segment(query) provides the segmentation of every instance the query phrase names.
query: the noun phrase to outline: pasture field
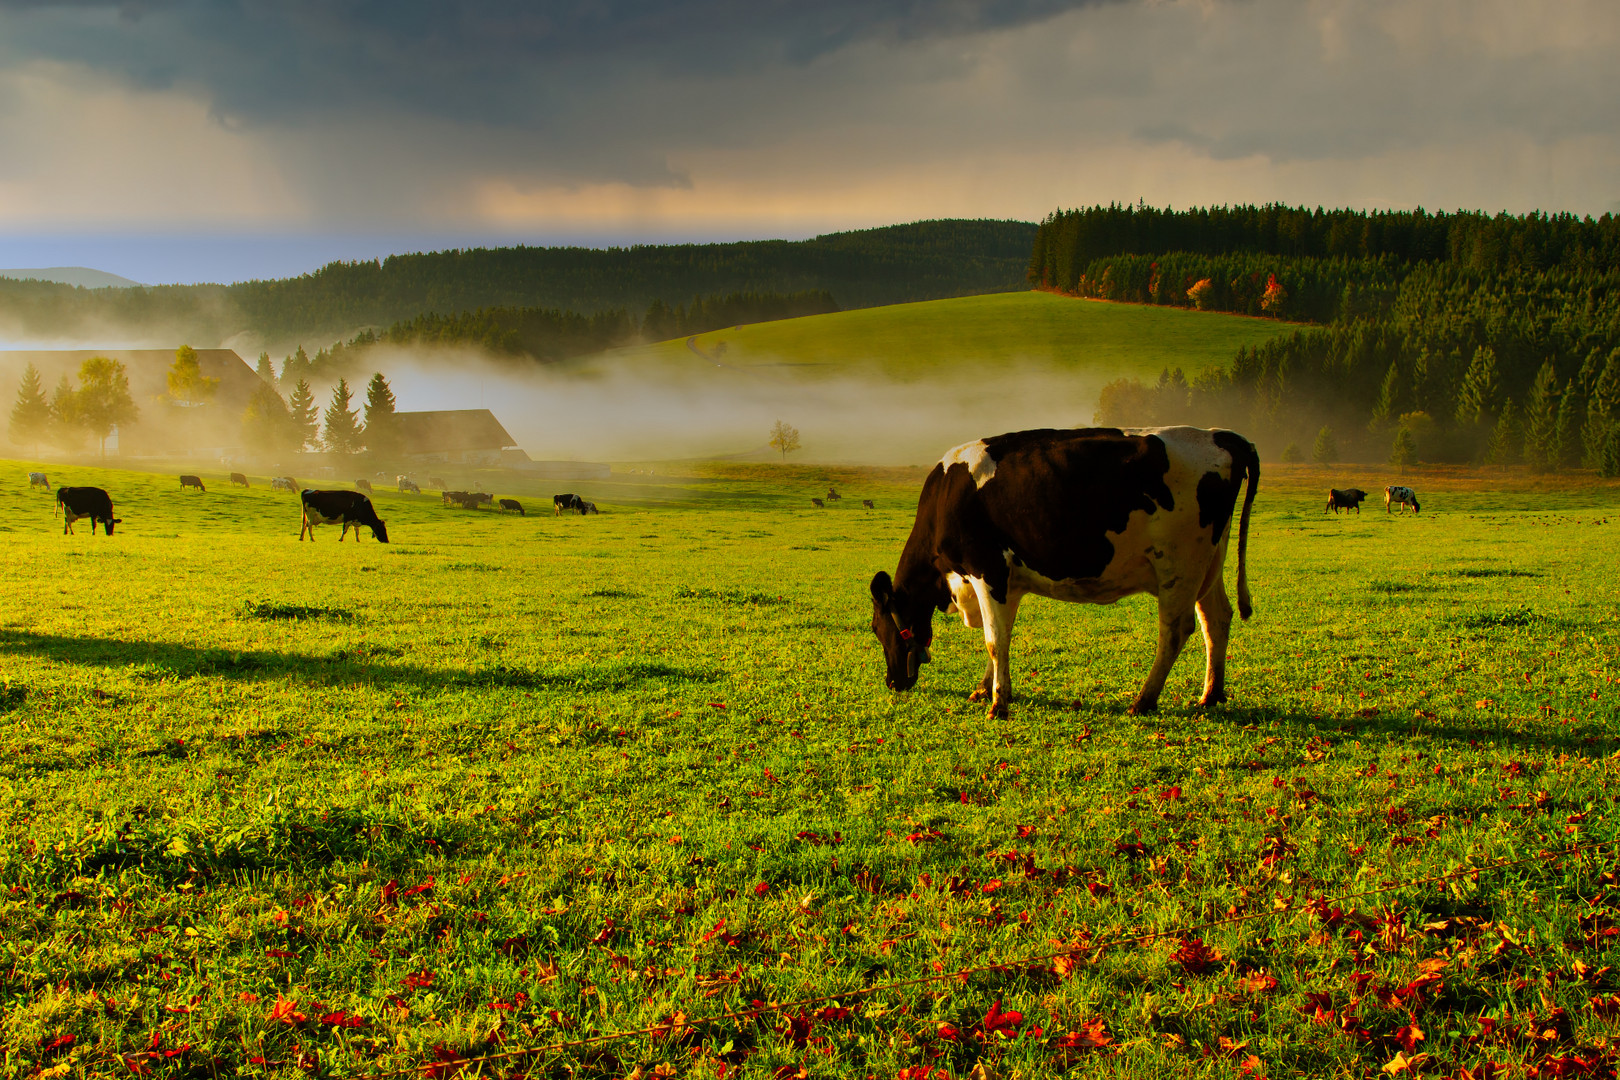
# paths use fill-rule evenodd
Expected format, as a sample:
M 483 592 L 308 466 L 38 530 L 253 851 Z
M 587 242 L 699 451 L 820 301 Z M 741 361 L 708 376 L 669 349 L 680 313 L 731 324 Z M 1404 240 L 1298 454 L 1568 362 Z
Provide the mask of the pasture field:
M 984 667 L 975 632 L 939 624 L 932 665 L 908 696 L 883 688 L 866 583 L 899 557 L 920 473 L 697 465 L 568 486 L 603 506 L 601 517 L 504 516 L 378 491 L 393 543 L 339 542 L 333 526 L 298 544 L 296 497 L 263 488 L 179 493 L 173 476 L 81 468 L 52 470 L 52 481 L 107 486 L 123 521 L 115 536 L 63 533 L 49 494 L 26 488 L 27 463 L 0 463 L 0 998 L 0 1071 L 6 1075 L 731 1077 L 1372 1076 L 1608 1075 L 1620 1057 L 1620 890 L 1614 796 L 1620 736 L 1620 501 L 1614 487 L 1415 472 L 1423 514 L 1323 515 L 1327 483 L 1382 487 L 1382 469 L 1265 469 L 1250 538 L 1255 618 L 1234 626 L 1229 708 L 1196 710 L 1202 647 L 1189 645 L 1153 718 L 1124 715 L 1154 651 L 1151 600 L 1099 607 L 1029 601 L 1019 613 L 1012 717 L 991 723 L 966 697 Z M 830 478 L 846 499 L 815 511 Z
M 752 373 L 812 380 L 880 376 L 900 382 L 960 376 L 960 367 L 973 377 L 1045 367 L 1083 371 L 1103 379 L 1134 375 L 1151 382 L 1166 368 L 1180 367 L 1189 379 L 1208 366 L 1229 363 L 1239 347 L 1256 345 L 1290 329 L 1274 320 L 1137 305 L 1097 302 L 1032 291 L 984 295 L 862 309 L 728 328 L 698 335 L 693 343 L 706 356 Z M 688 349 L 685 338 L 607 353 L 639 363 L 686 369 L 703 362 Z

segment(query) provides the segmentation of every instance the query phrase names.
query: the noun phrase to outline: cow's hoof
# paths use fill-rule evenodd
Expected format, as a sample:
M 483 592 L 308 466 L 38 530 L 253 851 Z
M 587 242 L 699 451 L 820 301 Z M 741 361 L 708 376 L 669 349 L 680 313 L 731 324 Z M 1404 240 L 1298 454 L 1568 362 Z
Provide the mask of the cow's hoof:
M 1228 700 L 1228 695 L 1223 691 L 1206 694 L 1199 700 L 1199 705 L 1203 707 L 1208 707 L 1223 704 Z
M 1129 715 L 1135 716 L 1150 715 L 1157 712 L 1157 701 L 1146 702 L 1139 700 L 1132 704 L 1127 711 Z
M 1004 701 L 993 702 L 986 712 L 987 719 L 1006 719 L 1009 711 L 1008 703 Z
M 980 686 L 970 693 L 969 698 L 969 702 L 981 702 L 989 699 L 991 695 L 990 691 Z

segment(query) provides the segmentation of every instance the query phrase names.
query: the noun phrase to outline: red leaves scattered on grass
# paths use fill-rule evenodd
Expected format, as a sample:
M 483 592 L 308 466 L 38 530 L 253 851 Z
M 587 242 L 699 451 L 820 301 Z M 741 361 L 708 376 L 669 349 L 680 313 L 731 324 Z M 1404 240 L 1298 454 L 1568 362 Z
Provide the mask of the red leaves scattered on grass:
M 1192 975 L 1204 974 L 1225 958 L 1217 950 L 1208 946 L 1199 938 L 1180 939 L 1178 948 L 1169 958 L 1182 967 L 1185 972 Z
M 1000 999 L 996 999 L 981 1023 L 981 1028 L 986 1038 L 995 1038 L 1012 1039 L 1018 1037 L 1018 1028 L 1023 1024 L 1024 1018 L 1022 1013 L 1015 1010 L 1002 1012 Z
M 753 892 L 755 896 L 762 897 L 766 895 L 770 889 L 769 883 L 765 882 L 760 882 L 753 887 Z
M 407 974 L 403 982 L 403 988 L 408 991 L 430 987 L 434 984 L 437 975 L 431 971 L 425 970 Z
M 76 1036 L 70 1033 L 66 1033 L 47 1040 L 42 1040 L 41 1051 L 42 1056 L 65 1050 L 71 1047 L 76 1040 Z
M 309 1019 L 306 1014 L 297 1010 L 297 1000 L 285 998 L 278 996 L 268 1015 L 270 1020 L 289 1025 L 294 1025 L 305 1022 Z
M 602 945 L 609 941 L 614 935 L 616 931 L 615 920 L 609 916 L 605 921 L 602 929 L 586 943 L 590 945 Z

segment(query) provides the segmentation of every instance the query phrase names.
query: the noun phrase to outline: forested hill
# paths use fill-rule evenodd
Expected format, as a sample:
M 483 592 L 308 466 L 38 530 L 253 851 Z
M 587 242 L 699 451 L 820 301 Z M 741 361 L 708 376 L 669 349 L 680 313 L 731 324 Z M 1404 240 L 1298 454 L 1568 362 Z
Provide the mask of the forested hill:
M 0 326 L 15 326 L 22 336 L 47 337 L 81 325 L 114 324 L 134 329 L 184 328 L 186 340 L 223 339 L 246 331 L 271 344 L 329 340 L 363 327 L 385 327 L 429 313 L 448 316 L 481 308 L 544 308 L 589 315 L 609 311 L 645 312 L 655 300 L 674 307 L 705 295 L 829 292 L 843 309 L 1027 288 L 1025 273 L 1037 227 L 1033 223 L 985 220 L 939 220 L 825 235 L 803 241 L 767 240 L 718 244 L 642 245 L 621 248 L 519 247 L 397 255 L 377 261 L 337 262 L 296 278 L 212 286 L 87 290 L 40 282 L 0 281 Z

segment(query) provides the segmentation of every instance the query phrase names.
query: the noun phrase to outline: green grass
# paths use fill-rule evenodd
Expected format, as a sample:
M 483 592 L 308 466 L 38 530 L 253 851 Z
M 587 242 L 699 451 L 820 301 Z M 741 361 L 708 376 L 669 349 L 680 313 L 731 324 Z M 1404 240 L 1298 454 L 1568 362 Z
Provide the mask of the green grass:
M 985 295 L 865 309 L 725 329 L 697 336 L 696 346 L 728 365 L 761 373 L 813 379 L 880 375 L 903 381 L 935 378 L 944 369 L 966 368 L 975 374 L 1046 367 L 1071 368 L 1110 378 L 1132 375 L 1151 381 L 1164 369 L 1180 367 L 1190 377 L 1211 365 L 1228 364 L 1240 346 L 1252 346 L 1290 329 L 1272 320 L 1081 300 L 1040 292 Z M 704 363 L 680 340 L 611 353 L 640 364 L 688 367 Z
M 1251 535 L 1256 618 L 1234 629 L 1230 708 L 1199 712 L 1200 650 L 1184 653 L 1156 718 L 1125 716 L 1154 650 L 1152 602 L 1139 596 L 1111 607 L 1026 603 L 1014 641 L 1015 707 L 1006 722 L 965 701 L 984 663 L 974 632 L 941 623 L 931 666 L 910 695 L 884 690 L 865 582 L 899 555 L 918 484 L 913 472 L 719 466 L 570 486 L 605 508 L 601 517 L 501 516 L 378 491 L 393 542 L 297 543 L 296 497 L 261 489 L 179 493 L 172 476 L 70 468 L 52 481 L 106 485 L 124 521 L 116 536 L 63 535 L 49 495 L 25 489 L 26 464 L 0 464 L 0 762 L 0 1046 L 4 1073 L 103 1076 L 160 1076 L 413 1074 L 440 1055 L 497 1053 L 808 997 L 837 998 L 782 1016 L 724 1021 L 483 1066 L 483 1075 L 694 1075 L 931 1076 L 1184 1075 L 1298 1075 L 1375 1075 L 1400 1052 L 1436 1076 L 1493 1063 L 1554 1069 L 1614 1062 L 1620 899 L 1613 851 L 1545 860 L 1535 853 L 1614 840 L 1620 510 L 1611 487 L 1549 488 L 1452 474 L 1406 478 L 1425 495 L 1423 515 L 1323 515 L 1323 472 L 1269 469 Z M 973 974 L 854 996 L 853 991 L 967 968 Z M 831 481 L 847 498 L 821 511 L 807 505 Z M 992 1031 L 985 1018 L 996 1001 L 1022 1019 Z M 1075 946 L 1073 964 L 1030 959 Z M 1438 885 L 1406 882 L 1477 866 Z

